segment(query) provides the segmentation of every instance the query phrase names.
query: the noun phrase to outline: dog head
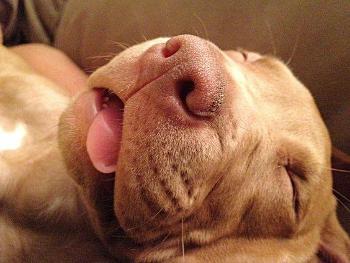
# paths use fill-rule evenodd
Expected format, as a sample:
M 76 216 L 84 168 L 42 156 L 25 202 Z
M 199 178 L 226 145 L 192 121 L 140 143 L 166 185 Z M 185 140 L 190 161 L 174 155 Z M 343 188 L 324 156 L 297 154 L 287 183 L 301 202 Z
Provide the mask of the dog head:
M 125 50 L 91 76 L 89 82 L 90 89 L 80 95 L 62 116 L 60 124 L 60 143 L 70 173 L 78 184 L 95 230 L 103 242 L 116 257 L 142 261 L 158 261 L 181 255 L 182 244 L 188 252 L 199 250 L 223 238 L 265 240 L 302 240 L 305 257 L 311 258 L 318 252 L 338 258 L 348 255 L 349 243 L 336 218 L 330 166 L 330 139 L 310 93 L 279 59 L 248 52 L 222 51 L 212 43 L 194 36 L 184 35 L 167 39 L 161 38 L 143 43 Z

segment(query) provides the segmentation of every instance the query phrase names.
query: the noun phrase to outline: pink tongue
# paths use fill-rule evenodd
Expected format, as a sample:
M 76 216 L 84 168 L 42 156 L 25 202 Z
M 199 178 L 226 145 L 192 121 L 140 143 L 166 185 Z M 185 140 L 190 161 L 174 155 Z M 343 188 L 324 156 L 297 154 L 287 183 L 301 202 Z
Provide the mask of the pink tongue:
M 99 171 L 103 173 L 110 173 L 115 172 L 121 140 L 122 130 L 122 120 L 123 116 L 121 111 L 122 107 L 121 107 L 120 103 L 117 102 L 112 104 L 98 112 L 93 121 L 88 131 L 86 144 L 88 153 L 91 160 L 95 168 Z

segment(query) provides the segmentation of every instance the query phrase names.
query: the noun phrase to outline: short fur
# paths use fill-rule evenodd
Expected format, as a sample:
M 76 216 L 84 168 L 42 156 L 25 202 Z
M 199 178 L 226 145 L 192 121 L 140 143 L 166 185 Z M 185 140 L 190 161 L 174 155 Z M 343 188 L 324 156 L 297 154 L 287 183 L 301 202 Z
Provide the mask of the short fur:
M 135 92 L 137 86 L 135 74 L 140 74 L 140 60 L 156 43 L 163 43 L 168 39 L 155 39 L 127 49 L 90 77 L 90 87 L 105 87 L 116 93 L 125 104 L 122 145 L 117 166 L 117 176 L 100 174 L 90 162 L 85 146 L 87 128 L 80 116 L 79 97 L 73 102 L 54 84 L 36 74 L 20 59 L 4 47 L 0 47 L 0 124 L 11 130 L 18 123 L 23 123 L 28 130 L 21 149 L 0 152 L 0 262 L 221 262 L 350 262 L 350 240 L 336 218 L 336 202 L 332 192 L 332 182 L 330 165 L 331 146 L 329 136 L 311 95 L 282 62 L 275 58 L 267 56 L 252 62 L 238 62 L 211 43 L 192 36 L 179 36 L 175 38 L 185 46 L 197 41 L 206 56 L 194 57 L 204 64 L 216 65 L 207 83 L 219 82 L 222 89 L 206 98 L 217 102 L 215 107 L 200 113 L 208 118 L 194 121 L 166 116 L 162 96 L 170 95 L 166 80 L 157 80 Z M 203 105 L 195 99 L 205 90 L 196 89 L 196 83 L 188 104 L 194 108 Z

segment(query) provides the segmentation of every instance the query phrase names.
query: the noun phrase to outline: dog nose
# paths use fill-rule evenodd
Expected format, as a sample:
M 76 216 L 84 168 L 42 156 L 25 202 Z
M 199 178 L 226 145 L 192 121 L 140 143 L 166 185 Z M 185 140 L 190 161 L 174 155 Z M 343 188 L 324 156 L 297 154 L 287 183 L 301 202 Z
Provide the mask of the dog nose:
M 139 87 L 145 87 L 148 85 L 162 85 L 162 90 L 166 89 L 165 96 L 171 96 L 175 97 L 185 110 L 191 114 L 202 117 L 207 117 L 214 116 L 221 110 L 225 95 L 225 89 L 227 85 L 227 80 L 222 55 L 217 47 L 201 38 L 189 35 L 180 35 L 170 39 L 164 44 L 157 44 L 146 51 L 141 59 L 140 82 L 138 83 Z M 162 100 L 161 95 L 158 99 Z

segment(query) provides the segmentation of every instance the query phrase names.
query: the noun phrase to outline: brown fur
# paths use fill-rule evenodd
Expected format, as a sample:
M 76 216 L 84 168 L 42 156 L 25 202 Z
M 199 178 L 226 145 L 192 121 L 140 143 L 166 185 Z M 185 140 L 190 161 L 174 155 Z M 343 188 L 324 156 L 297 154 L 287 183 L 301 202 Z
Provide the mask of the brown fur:
M 167 95 L 166 80 L 162 80 L 150 88 L 145 87 L 135 93 L 139 57 L 156 43 L 164 43 L 166 39 L 157 39 L 126 50 L 90 77 L 90 87 L 104 87 L 112 90 L 125 102 L 122 144 L 115 181 L 113 176 L 100 174 L 92 165 L 85 149 L 87 122 L 80 117 L 81 107 L 79 99 L 71 104 L 55 85 L 31 71 L 22 61 L 2 47 L 0 51 L 0 105 L 1 122 L 13 126 L 15 120 L 27 124 L 29 137 L 18 151 L 1 152 L 0 159 L 0 237 L 0 250 L 2 262 L 26 262 L 32 260 L 43 262 L 93 262 L 316 262 L 330 258 L 332 262 L 349 262 L 350 254 L 349 238 L 339 224 L 335 214 L 336 204 L 332 191 L 329 136 L 310 93 L 280 60 L 268 56 L 251 63 L 237 63 L 210 42 L 201 41 L 201 47 L 208 57 L 195 57 L 205 63 L 215 63 L 217 71 L 211 77 L 221 82 L 223 99 L 204 121 L 189 122 L 185 119 L 173 119 L 164 113 L 164 105 L 158 98 Z M 285 169 L 290 169 L 297 197 L 295 203 L 291 183 Z M 180 36 L 184 42 L 198 41 L 189 36 Z M 56 126 L 60 117 L 59 131 Z M 59 132 L 59 152 L 57 133 Z

